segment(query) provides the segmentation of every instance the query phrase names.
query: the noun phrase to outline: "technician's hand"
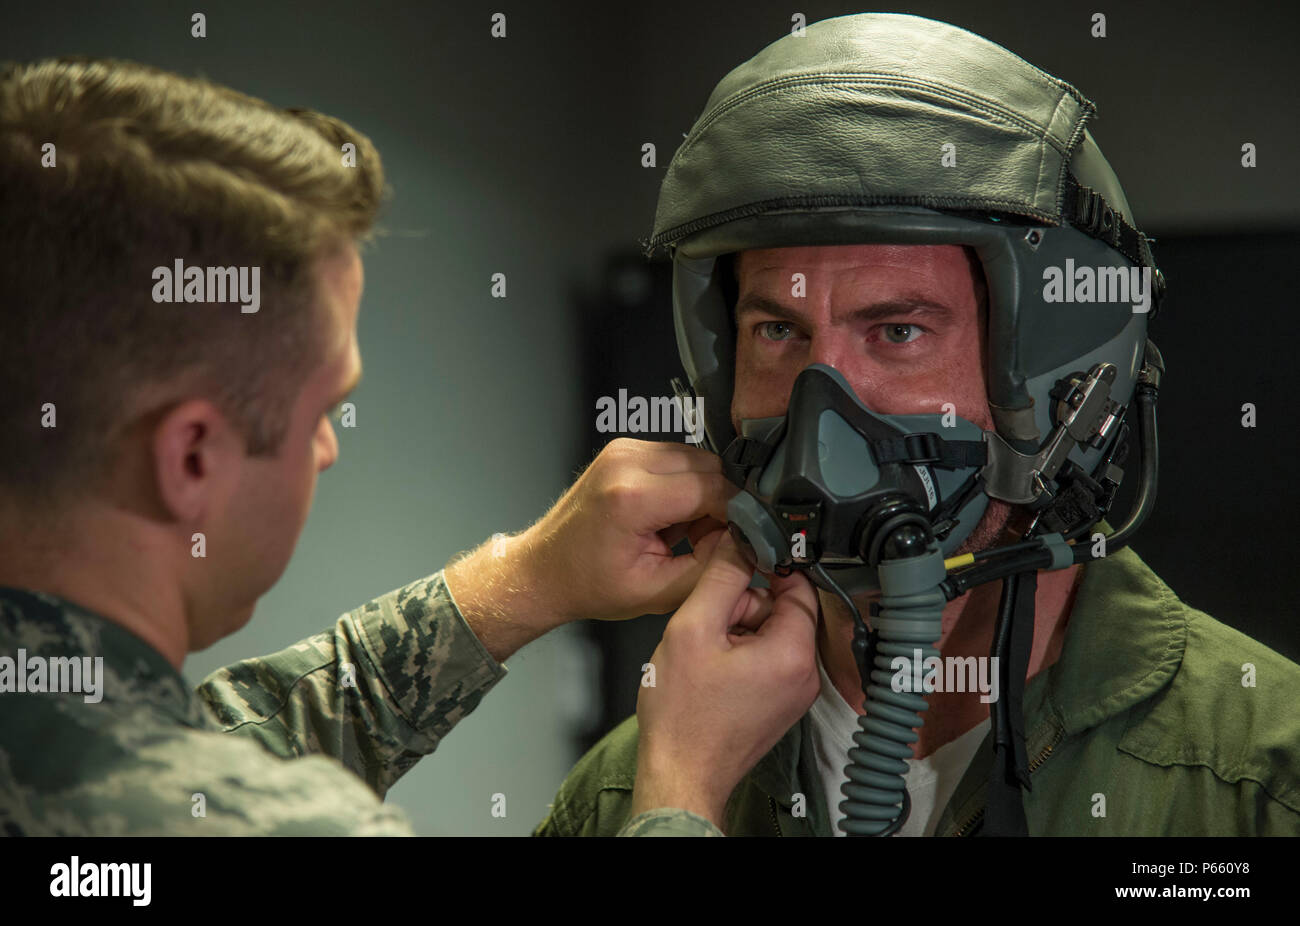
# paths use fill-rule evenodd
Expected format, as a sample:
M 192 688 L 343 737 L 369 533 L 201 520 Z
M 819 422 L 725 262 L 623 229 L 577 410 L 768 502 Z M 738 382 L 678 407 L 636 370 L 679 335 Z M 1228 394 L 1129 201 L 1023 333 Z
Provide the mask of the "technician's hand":
M 813 587 L 802 574 L 771 578 L 771 591 L 747 588 L 753 572 L 728 536 L 722 538 L 695 590 L 672 618 L 650 662 L 654 667 L 654 687 L 641 687 L 637 710 L 640 732 L 633 815 L 664 806 L 690 810 L 722 826 L 724 806 L 737 783 L 810 707 L 820 690 L 814 652 L 818 604 Z
M 726 503 L 737 490 L 723 475 L 719 457 L 687 444 L 619 439 L 609 443 L 552 509 L 523 535 L 531 562 L 528 568 L 556 608 L 574 619 L 625 620 L 649 613 L 664 614 L 677 608 L 696 584 L 726 524 Z M 687 535 L 695 551 L 674 558 L 670 548 Z
M 646 613 L 666 613 L 677 608 L 695 586 L 718 539 L 725 533 L 726 503 L 737 490 L 724 476 L 718 456 L 686 444 L 618 439 L 607 445 L 575 483 L 541 519 L 522 534 L 497 539 L 447 567 L 445 578 L 459 609 L 489 651 L 498 661 L 552 628 L 577 619 L 626 620 Z M 670 549 L 685 536 L 690 538 L 694 552 L 674 557 Z

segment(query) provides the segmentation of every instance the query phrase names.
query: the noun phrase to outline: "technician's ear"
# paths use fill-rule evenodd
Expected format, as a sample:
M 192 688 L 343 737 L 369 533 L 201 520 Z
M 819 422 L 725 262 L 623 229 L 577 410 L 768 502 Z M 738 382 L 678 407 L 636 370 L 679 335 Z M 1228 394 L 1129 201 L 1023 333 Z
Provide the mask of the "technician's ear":
M 243 440 L 226 418 L 209 400 L 188 400 L 168 411 L 153 429 L 153 468 L 159 500 L 177 520 L 187 523 L 202 522 L 215 507 L 224 503 L 238 479 L 246 454 Z

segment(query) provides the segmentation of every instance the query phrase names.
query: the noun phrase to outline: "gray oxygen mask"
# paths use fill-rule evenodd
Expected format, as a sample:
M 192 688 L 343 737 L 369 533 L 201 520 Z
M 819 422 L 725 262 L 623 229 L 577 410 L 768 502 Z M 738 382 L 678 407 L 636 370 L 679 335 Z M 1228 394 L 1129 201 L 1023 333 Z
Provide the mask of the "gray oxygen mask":
M 724 470 L 741 489 L 728 504 L 729 529 L 762 573 L 782 575 L 819 564 L 849 595 L 879 590 L 876 566 L 881 562 L 880 544 L 896 523 L 923 517 L 948 556 L 973 532 L 988 504 L 978 475 L 987 457 L 981 428 L 952 414 L 878 415 L 863 405 L 840 372 L 827 365 L 813 364 L 796 378 L 784 417 L 741 420 L 741 433 L 723 453 Z M 815 569 L 809 577 L 825 589 Z

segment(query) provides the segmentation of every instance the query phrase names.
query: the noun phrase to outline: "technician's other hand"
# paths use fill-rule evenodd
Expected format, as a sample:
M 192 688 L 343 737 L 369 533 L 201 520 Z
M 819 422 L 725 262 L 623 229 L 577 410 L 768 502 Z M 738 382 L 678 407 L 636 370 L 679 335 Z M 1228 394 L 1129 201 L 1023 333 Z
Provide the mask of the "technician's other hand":
M 647 687 L 648 670 L 642 680 L 637 710 L 640 733 L 633 815 L 659 807 L 677 807 L 694 812 L 722 826 L 724 804 L 739 781 L 809 708 L 820 690 L 814 652 L 818 610 L 815 589 L 801 573 L 771 578 L 771 591 L 747 588 L 753 572 L 729 535 L 723 536 L 695 589 L 670 621 L 652 659 L 654 687 Z

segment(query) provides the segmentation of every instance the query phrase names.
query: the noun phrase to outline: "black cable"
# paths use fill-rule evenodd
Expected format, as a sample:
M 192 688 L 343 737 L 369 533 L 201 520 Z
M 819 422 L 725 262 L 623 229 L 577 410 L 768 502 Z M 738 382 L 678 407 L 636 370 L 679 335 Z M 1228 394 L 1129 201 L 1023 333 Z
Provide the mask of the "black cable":
M 952 600 L 974 587 L 1015 573 L 1046 568 L 1050 567 L 1053 561 L 1053 553 L 1040 545 L 1039 548 L 1021 556 L 999 559 L 981 566 L 970 567 L 945 579 L 940 585 L 948 600 Z
M 1038 539 L 1030 539 L 1003 547 L 975 553 L 973 555 L 975 563 L 983 562 L 1026 550 L 1042 548 L 1042 541 Z
M 1106 539 L 1108 553 L 1123 548 L 1132 537 L 1153 509 L 1156 495 L 1159 458 L 1158 451 L 1156 407 L 1158 396 L 1158 388 L 1141 383 L 1136 390 L 1136 400 L 1140 410 L 1139 425 L 1141 456 L 1141 479 L 1139 485 L 1139 495 L 1134 504 L 1129 520 Z M 1080 562 L 1080 555 L 1076 547 L 1076 562 Z
M 844 602 L 850 613 L 855 625 L 861 623 L 865 626 L 859 610 L 851 598 L 829 575 L 820 561 L 814 561 L 808 567 L 809 571 L 814 573 Z

